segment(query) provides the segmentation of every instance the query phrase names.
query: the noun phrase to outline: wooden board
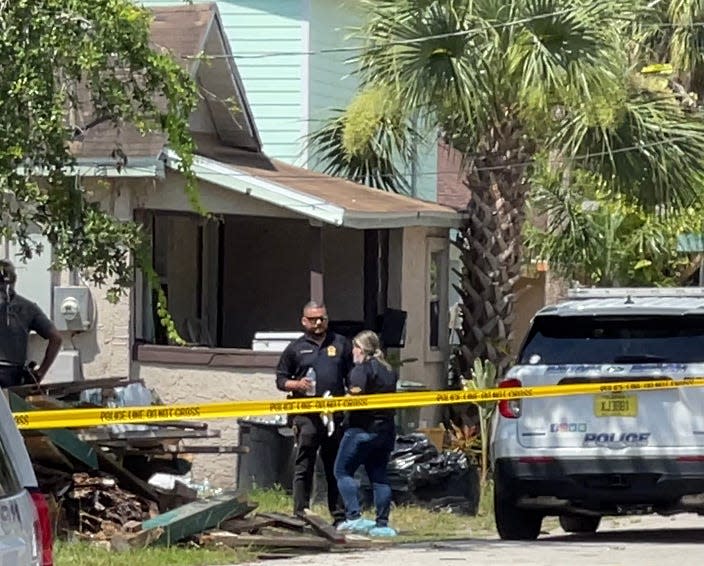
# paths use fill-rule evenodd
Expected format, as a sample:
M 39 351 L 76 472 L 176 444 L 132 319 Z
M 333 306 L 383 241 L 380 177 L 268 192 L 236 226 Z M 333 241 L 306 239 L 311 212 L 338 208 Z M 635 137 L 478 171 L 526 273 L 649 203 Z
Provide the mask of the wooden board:
M 135 430 L 119 432 L 114 432 L 106 428 L 97 428 L 90 430 L 83 431 L 78 435 L 82 440 L 91 442 L 114 441 L 112 440 L 123 441 L 127 440 L 135 442 L 144 441 L 179 440 L 187 438 L 192 439 L 203 439 L 220 438 L 221 435 L 219 430 L 194 430 L 188 431 L 180 430 Z
M 308 523 L 317 534 L 337 544 L 343 544 L 347 541 L 345 535 L 327 522 L 323 518 L 307 509 L 305 513 L 301 518 Z
M 38 431 L 51 440 L 55 446 L 92 469 L 98 469 L 98 457 L 94 447 L 80 440 L 77 435 L 66 429 L 50 429 Z M 30 411 L 35 409 L 33 406 L 17 395 L 8 390 L 8 398 L 12 412 L 23 411 Z
M 19 386 L 8 388 L 9 391 L 20 396 L 25 397 L 30 394 L 37 393 L 58 398 L 72 394 L 79 393 L 84 390 L 98 388 L 111 388 L 125 386 L 131 383 L 144 383 L 143 380 L 130 381 L 128 377 L 113 377 L 109 378 L 93 379 L 85 381 L 77 381 L 39 384 L 39 386 L 34 384 Z
M 257 516 L 274 520 L 274 525 L 289 529 L 302 531 L 308 523 L 300 518 L 288 516 L 280 513 L 269 512 L 271 513 L 258 513 Z
M 260 535 L 238 534 L 225 531 L 212 531 L 200 538 L 202 543 L 209 543 L 222 544 L 231 548 L 244 547 L 267 548 L 292 548 L 318 550 L 328 550 L 332 547 L 332 543 L 328 540 L 317 536 L 293 535 L 285 536 L 280 535 L 268 536 Z
M 226 531 L 237 534 L 244 533 L 250 533 L 275 524 L 274 520 L 256 515 L 250 518 L 238 519 L 230 519 L 226 520 L 220 524 L 220 530 Z
M 24 435 L 25 445 L 33 463 L 39 463 L 62 470 L 70 471 L 74 469 L 72 462 L 66 457 L 62 451 L 58 449 L 52 441 L 43 435 Z
M 253 507 L 239 492 L 232 492 L 187 504 L 157 516 L 142 523 L 142 531 L 148 531 L 154 529 L 163 529 L 163 533 L 154 543 L 160 545 L 172 545 L 190 536 L 216 527 L 228 518 L 242 517 L 249 513 Z

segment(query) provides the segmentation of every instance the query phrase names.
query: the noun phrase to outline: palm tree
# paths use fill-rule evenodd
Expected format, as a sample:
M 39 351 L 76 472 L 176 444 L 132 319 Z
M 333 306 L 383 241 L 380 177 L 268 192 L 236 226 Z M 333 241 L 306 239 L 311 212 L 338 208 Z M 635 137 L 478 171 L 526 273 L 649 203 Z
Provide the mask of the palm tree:
M 383 175 L 374 177 L 373 186 L 396 189 L 394 165 L 405 157 L 417 131 L 440 132 L 444 140 L 463 154 L 463 180 L 470 189 L 467 221 L 458 241 L 462 262 L 460 293 L 463 300 L 461 366 L 469 369 L 476 358 L 490 359 L 502 373 L 509 364 L 508 346 L 514 314 L 514 285 L 520 277 L 523 254 L 521 234 L 535 159 L 548 156 L 553 168 L 587 168 L 609 180 L 611 186 L 650 205 L 662 202 L 681 205 L 697 197 L 704 163 L 704 125 L 697 111 L 685 111 L 666 83 L 638 73 L 645 57 L 639 43 L 646 34 L 639 26 L 640 19 L 655 17 L 644 1 L 586 0 L 363 0 L 369 19 L 356 33 L 364 45 L 355 61 L 361 85 L 356 101 L 312 137 L 320 158 L 330 172 L 369 182 L 371 163 L 383 164 Z
M 696 94 L 699 99 L 704 95 L 704 23 L 704 4 L 698 0 L 653 0 L 648 4 L 649 10 L 646 17 L 640 23 L 640 44 L 654 62 L 668 65 L 670 71 L 670 86 L 676 92 L 689 104 L 696 103 L 695 98 L 689 93 Z

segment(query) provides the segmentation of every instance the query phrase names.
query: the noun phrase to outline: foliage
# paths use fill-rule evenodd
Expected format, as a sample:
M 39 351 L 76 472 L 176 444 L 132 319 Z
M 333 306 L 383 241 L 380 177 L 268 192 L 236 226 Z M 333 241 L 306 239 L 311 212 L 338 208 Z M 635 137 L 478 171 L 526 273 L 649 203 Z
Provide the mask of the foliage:
M 335 111 L 339 117 L 326 123 L 310 137 L 309 144 L 322 164 L 324 172 L 337 176 L 344 176 L 351 180 L 373 187 L 400 193 L 408 193 L 411 187 L 397 164 L 412 159 L 413 145 L 421 138 L 404 112 L 403 108 L 390 94 L 388 88 L 375 86 L 360 92 L 352 101 L 348 109 Z
M 703 207 L 698 201 L 685 209 L 651 211 L 633 199 L 616 193 L 599 176 L 581 171 L 574 171 L 567 185 L 561 175 L 546 169 L 534 184 L 531 200 L 531 216 L 545 218 L 545 227 L 536 222 L 525 225 L 526 248 L 533 259 L 548 261 L 552 270 L 564 278 L 588 286 L 643 286 L 678 285 L 691 275 L 691 258 L 676 251 L 677 236 L 683 232 L 696 231 L 702 223 Z
M 391 350 L 386 355 L 386 360 L 393 369 L 397 371 L 405 365 L 411 363 L 417 362 L 419 358 L 412 357 L 402 358 L 399 351 L 395 350 Z
M 464 183 L 470 188 L 467 222 L 458 239 L 462 265 L 459 292 L 462 298 L 461 369 L 465 375 L 476 358 L 489 359 L 501 373 L 508 367 L 515 283 L 519 280 L 523 261 L 522 228 L 537 157 L 550 155 L 550 165 L 565 175 L 580 170 L 598 174 L 612 191 L 636 199 L 648 209 L 689 206 L 700 196 L 704 164 L 704 114 L 684 98 L 680 86 L 671 78 L 666 65 L 641 75 L 640 69 L 665 62 L 670 54 L 674 78 L 680 76 L 684 60 L 675 58 L 675 35 L 664 36 L 665 46 L 653 41 L 653 26 L 664 13 L 670 22 L 695 8 L 694 0 L 651 1 L 644 0 L 362 0 L 368 19 L 354 34 L 364 47 L 354 62 L 360 83 L 360 100 L 376 100 L 369 93 L 384 89 L 384 107 L 404 110 L 406 119 L 380 120 L 378 109 L 366 107 L 359 100 L 333 118 L 320 132 L 336 131 L 336 136 L 326 136 L 317 151 L 332 173 L 364 180 L 358 171 L 369 171 L 383 162 L 379 175 L 396 175 L 401 168 L 393 161 L 406 155 L 411 140 L 405 124 L 418 124 L 417 131 L 440 131 L 444 140 L 463 154 Z M 689 39 L 681 50 L 698 59 L 702 56 Z M 374 186 L 389 188 L 379 181 Z
M 195 209 L 202 212 L 191 167 L 193 146 L 187 122 L 196 102 L 196 88 L 185 70 L 167 54 L 152 50 L 149 39 L 150 14 L 129 0 L 0 0 L 0 136 L 0 236 L 17 241 L 26 259 L 41 251 L 31 237 L 31 232 L 45 234 L 52 246 L 54 269 L 80 270 L 91 283 L 109 286 L 109 297 L 116 300 L 133 282 L 133 260 L 143 268 L 147 240 L 137 223 L 120 221 L 97 203 L 99 196 L 90 192 L 76 173 L 77 161 L 72 151 L 91 128 L 125 128 L 132 124 L 144 132 L 164 132 L 170 146 L 180 157 L 188 195 Z M 124 153 L 118 145 L 110 156 L 118 168 L 125 166 Z
M 704 91 L 704 27 L 700 24 L 704 18 L 704 5 L 698 0 L 671 0 L 648 3 L 649 9 L 643 11 L 634 29 L 640 42 L 639 61 L 647 63 L 653 61 L 667 64 L 670 68 L 668 72 L 662 73 L 668 77 L 673 88 L 688 102 L 698 104 Z
M 489 447 L 491 420 L 496 407 L 495 403 L 492 402 L 488 403 L 476 403 L 479 415 L 479 436 L 481 444 L 480 473 L 480 483 L 482 487 L 486 486 L 489 476 Z M 497 374 L 497 368 L 493 363 L 487 360 L 475 359 L 471 372 L 471 379 L 467 379 L 463 380 L 463 389 L 468 390 L 474 389 L 479 390 L 494 388 L 496 384 Z

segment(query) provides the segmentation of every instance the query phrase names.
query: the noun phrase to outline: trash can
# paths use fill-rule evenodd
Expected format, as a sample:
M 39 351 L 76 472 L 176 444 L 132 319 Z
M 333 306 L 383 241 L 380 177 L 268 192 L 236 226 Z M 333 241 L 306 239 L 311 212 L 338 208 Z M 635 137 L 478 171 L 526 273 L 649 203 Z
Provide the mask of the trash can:
M 239 428 L 239 445 L 249 449 L 248 453 L 238 455 L 237 481 L 237 488 L 241 490 L 248 490 L 254 488 L 271 488 L 278 484 L 290 494 L 292 487 L 294 452 L 293 430 L 280 420 L 251 418 L 238 420 Z
M 420 412 L 420 407 L 408 407 L 396 409 L 396 414 L 395 421 L 397 430 L 397 434 L 408 434 L 414 432 L 419 428 Z M 403 380 L 399 380 L 397 384 L 397 392 L 412 392 L 429 390 L 425 384 L 418 382 Z

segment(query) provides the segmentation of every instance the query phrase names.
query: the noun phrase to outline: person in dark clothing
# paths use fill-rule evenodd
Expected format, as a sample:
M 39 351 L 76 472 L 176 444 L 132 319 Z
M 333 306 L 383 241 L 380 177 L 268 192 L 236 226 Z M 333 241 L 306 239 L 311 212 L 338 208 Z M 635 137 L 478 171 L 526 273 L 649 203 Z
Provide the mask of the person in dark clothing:
M 9 260 L 0 260 L 0 387 L 5 388 L 42 380 L 57 357 L 62 344 L 62 338 L 55 326 L 36 304 L 15 292 L 15 286 L 17 278 L 14 265 Z M 27 363 L 27 351 L 30 331 L 49 341 L 43 359 L 38 369 L 30 369 Z
M 350 411 L 345 415 L 344 433 L 335 463 L 334 472 L 345 506 L 346 520 L 337 527 L 341 530 L 368 534 L 372 536 L 395 537 L 396 531 L 388 526 L 392 497 L 392 492 L 387 473 L 389 458 L 395 444 L 395 411 L 391 409 L 373 409 L 371 410 Z M 353 358 L 355 366 L 349 375 L 349 394 L 376 394 L 396 392 L 397 376 L 385 359 L 381 350 L 379 337 L 373 332 L 368 330 L 360 333 L 353 339 Z M 357 483 L 354 477 L 356 471 L 362 464 L 365 468 L 367 475 L 372 484 L 376 516 L 375 522 L 361 517 Z
M 276 383 L 279 390 L 291 393 L 291 397 L 321 397 L 328 392 L 334 396 L 344 396 L 347 380 L 352 364 L 351 345 L 349 339 L 328 330 L 328 315 L 324 305 L 311 301 L 304 306 L 301 322 L 305 334 L 288 345 L 282 354 L 276 370 Z M 293 484 L 294 514 L 302 514 L 310 505 L 315 463 L 319 450 L 326 477 L 328 507 L 333 519 L 333 524 L 337 525 L 344 520 L 344 509 L 333 472 L 333 468 L 341 437 L 341 414 L 332 414 L 333 422 L 327 427 L 321 416 L 316 414 L 292 415 L 292 423 L 296 447 Z

